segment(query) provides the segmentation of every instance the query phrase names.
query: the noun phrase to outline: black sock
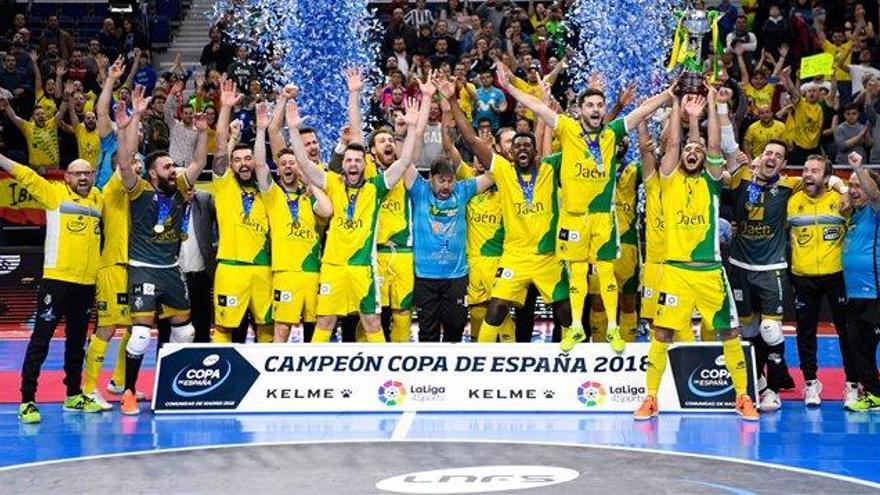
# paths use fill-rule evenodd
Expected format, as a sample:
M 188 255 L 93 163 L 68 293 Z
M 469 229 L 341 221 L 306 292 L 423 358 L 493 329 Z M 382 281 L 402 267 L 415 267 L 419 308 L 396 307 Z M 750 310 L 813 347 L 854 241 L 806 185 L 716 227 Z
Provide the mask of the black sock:
M 127 390 L 131 390 L 133 393 L 136 392 L 136 383 L 140 367 L 143 360 L 143 355 L 135 356 L 126 352 L 125 388 Z

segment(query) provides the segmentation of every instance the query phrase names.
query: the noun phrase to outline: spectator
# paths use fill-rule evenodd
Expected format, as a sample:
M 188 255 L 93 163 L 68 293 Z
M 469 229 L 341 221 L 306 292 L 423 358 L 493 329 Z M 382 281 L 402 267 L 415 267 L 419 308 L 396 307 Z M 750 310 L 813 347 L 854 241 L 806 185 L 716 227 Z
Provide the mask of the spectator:
M 851 38 L 858 39 L 862 39 L 875 40 L 875 34 L 874 27 L 871 21 L 866 19 L 866 11 L 864 5 L 858 3 L 854 5 L 852 15 L 847 21 L 844 27 L 849 34 Z
M 745 17 L 743 16 L 739 16 L 736 6 L 731 4 L 730 0 L 721 0 L 720 4 L 714 8 L 723 15 L 722 16 L 718 23 L 720 34 L 724 39 L 729 39 L 729 35 L 734 31 L 736 22 L 739 22 L 739 18 L 743 17 L 743 24 L 745 24 Z
M 440 6 L 438 23 L 441 20 L 447 22 L 448 34 L 457 40 L 460 40 L 462 35 L 462 25 L 467 23 L 468 18 L 470 17 L 467 13 L 467 9 L 461 0 L 449 0 L 446 4 Z M 453 53 L 459 53 L 456 49 Z
M 77 146 L 77 157 L 88 161 L 94 169 L 97 169 L 98 160 L 100 155 L 100 138 L 97 128 L 97 118 L 95 113 L 91 111 L 85 112 L 83 122 L 78 118 L 71 105 L 68 110 L 68 114 L 70 118 L 70 125 L 60 119 L 58 123 L 62 130 L 74 136 Z
M 734 30 L 727 35 L 726 40 L 726 49 L 732 51 L 734 50 L 735 43 L 740 43 L 743 48 L 743 52 L 750 55 L 757 50 L 757 38 L 755 34 L 747 29 L 746 15 L 739 15 L 735 22 Z
M 49 15 L 46 20 L 46 27 L 42 32 L 41 47 L 44 52 L 46 51 L 46 45 L 51 42 L 56 44 L 57 48 L 60 53 L 61 58 L 66 60 L 70 58 L 74 47 L 74 41 L 72 36 L 67 31 L 60 29 L 58 21 L 58 16 L 54 15 Z
M 244 46 L 239 46 L 236 51 L 236 59 L 228 66 L 227 73 L 229 78 L 235 82 L 240 91 L 244 91 L 248 84 L 256 75 L 255 71 L 248 58 L 248 49 Z
M 783 16 L 779 5 L 774 4 L 769 7 L 769 15 L 762 28 L 763 48 L 774 56 L 779 56 L 779 47 L 783 45 L 790 45 L 792 38 L 791 26 L 788 20 Z
M 109 59 L 114 60 L 120 53 L 122 45 L 121 41 L 116 31 L 115 21 L 109 17 L 103 20 L 102 29 L 98 32 L 97 37 L 101 47 L 101 50 Z
M 858 104 L 850 103 L 844 108 L 844 121 L 838 125 L 834 132 L 834 136 L 837 152 L 835 161 L 838 163 L 847 163 L 848 157 L 851 153 L 856 153 L 864 159 L 867 155 L 865 148 L 866 145 L 870 145 L 870 129 L 863 124 L 859 123 L 860 112 Z
M 489 121 L 493 134 L 499 127 L 499 123 L 500 116 L 507 110 L 507 102 L 504 93 L 498 88 L 493 85 L 493 76 L 492 72 L 487 70 L 480 74 L 480 86 L 477 90 L 477 100 L 474 115 L 474 127 L 477 127 L 477 123 L 484 119 Z
M 432 101 L 430 105 L 429 118 L 428 123 L 423 136 L 423 143 L 420 156 L 418 158 L 416 164 L 419 171 L 430 171 L 435 164 L 444 160 L 445 156 L 443 145 L 443 127 L 441 121 L 442 114 L 440 106 L 437 102 Z
M 142 85 L 145 89 L 145 94 L 151 95 L 156 85 L 158 76 L 155 70 L 151 65 L 150 60 L 150 51 L 138 48 L 134 49 L 133 65 L 131 70 L 135 73 L 132 81 L 134 85 Z
M 406 13 L 403 20 L 410 26 L 414 28 L 419 28 L 425 25 L 432 26 L 435 22 L 433 14 L 426 6 L 426 0 L 416 0 L 415 8 Z
M 877 101 L 878 94 L 880 94 L 880 80 L 873 78 L 868 83 L 864 92 L 865 96 L 864 108 L 866 117 L 871 130 L 870 136 L 872 144 L 869 163 L 875 164 L 880 163 L 880 118 L 875 108 Z
M 17 13 L 13 18 L 13 24 L 11 29 L 6 32 L 4 36 L 4 40 L 8 41 L 13 39 L 14 35 L 18 33 L 20 29 L 25 28 L 27 24 L 25 15 L 22 13 Z M 4 49 L 8 49 L 8 47 L 3 47 Z
M 385 36 L 382 47 L 383 53 L 390 53 L 392 50 L 393 40 L 398 37 L 404 37 L 407 47 L 414 45 L 416 34 L 416 30 L 404 21 L 404 10 L 400 8 L 394 8 L 389 24 L 385 31 Z
M 498 37 L 501 33 L 501 26 L 506 15 L 504 9 L 504 5 L 508 0 L 486 0 L 486 2 L 477 9 L 476 13 L 483 19 L 484 23 L 491 23 L 492 35 Z
M 85 59 L 82 50 L 77 48 L 73 50 L 71 58 L 66 66 L 67 72 L 66 76 L 68 80 L 78 81 L 84 85 L 85 85 L 89 76 L 94 78 L 94 74 L 90 74 L 85 62 Z
M 779 141 L 785 141 L 786 131 L 786 126 L 780 121 L 775 119 L 771 107 L 767 104 L 758 106 L 757 113 L 759 120 L 751 124 L 746 131 L 744 141 L 744 148 L 750 158 L 755 158 L 761 155 L 767 143 L 774 140 Z
M 179 102 L 183 100 L 182 92 L 185 84 L 179 80 L 169 91 L 165 106 L 165 120 L 169 129 L 169 143 L 168 152 L 173 161 L 180 164 L 191 162 L 197 143 L 199 132 L 194 123 L 194 107 L 188 103 L 184 104 L 180 111 L 180 119 L 176 117 Z
M 154 95 L 150 103 L 150 107 L 145 119 L 143 120 L 144 132 L 144 154 L 148 155 L 153 152 L 161 150 L 166 150 L 170 148 L 170 130 L 165 118 L 165 111 L 166 97 L 162 92 Z
M 48 117 L 42 107 L 35 108 L 31 120 L 24 120 L 16 114 L 7 100 L 0 98 L 0 110 L 4 111 L 8 117 L 24 136 L 27 143 L 28 155 L 28 165 L 36 170 L 58 169 L 60 158 L 57 129 L 59 121 L 67 110 L 68 102 L 71 95 L 69 89 L 65 88 L 62 104 L 58 108 L 57 113 Z
M 434 50 L 433 54 L 429 58 L 429 59 L 433 68 L 439 68 L 441 64 L 447 63 L 451 66 L 455 65 L 457 61 L 454 55 L 449 52 L 447 40 L 444 38 L 437 38 L 435 41 Z
M 480 34 L 482 27 L 482 22 L 479 16 L 474 15 L 468 17 L 468 20 L 462 23 L 461 26 L 462 33 L 459 48 L 459 55 L 469 53 L 474 47 L 477 38 Z
M 121 38 L 122 44 L 122 49 L 127 59 L 132 60 L 135 47 L 145 51 L 150 48 L 145 34 L 142 28 L 132 19 L 127 17 L 122 20 L 122 34 Z
M 870 49 L 865 48 L 858 51 L 859 64 L 850 64 L 845 61 L 851 58 L 849 53 L 845 53 L 837 62 L 838 68 L 847 72 L 851 79 L 853 97 L 863 90 L 863 82 L 867 76 L 874 78 L 880 76 L 880 71 L 872 66 L 872 53 Z
M 203 48 L 200 58 L 200 62 L 206 71 L 214 69 L 221 73 L 226 72 L 228 67 L 233 62 L 233 51 L 231 47 L 222 40 L 221 32 L 219 26 L 215 25 L 209 31 L 209 37 L 210 41 Z
M 9 103 L 15 107 L 21 113 L 23 108 L 28 108 L 25 104 L 25 98 L 26 100 L 32 89 L 30 79 L 24 71 L 17 67 L 15 55 L 7 53 L 4 57 L 4 64 L 3 69 L 0 73 L 0 86 L 10 92 L 13 98 Z
M 434 27 L 434 40 L 445 39 L 448 47 L 448 51 L 452 54 L 459 54 L 460 52 L 458 40 L 450 34 L 447 20 L 442 19 L 437 21 Z
M 397 36 L 393 42 L 393 51 L 391 57 L 395 58 L 397 65 L 397 69 L 402 73 L 404 77 L 408 76 L 411 62 L 411 57 L 407 50 L 406 42 L 404 36 Z
M 814 154 L 822 154 L 819 146 L 822 135 L 823 124 L 825 119 L 825 110 L 819 103 L 821 95 L 819 85 L 815 83 L 805 84 L 803 88 L 803 97 L 800 89 L 795 86 L 787 70 L 782 72 L 782 79 L 791 97 L 792 105 L 792 112 L 786 123 L 788 134 L 792 142 L 792 151 L 790 155 L 789 163 L 796 164 L 803 164 L 807 156 Z

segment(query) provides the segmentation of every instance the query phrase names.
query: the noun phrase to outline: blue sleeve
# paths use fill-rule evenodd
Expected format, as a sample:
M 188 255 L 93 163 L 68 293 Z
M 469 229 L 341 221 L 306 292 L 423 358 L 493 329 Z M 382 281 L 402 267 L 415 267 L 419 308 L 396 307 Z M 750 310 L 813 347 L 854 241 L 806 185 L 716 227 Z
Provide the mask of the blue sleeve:
M 477 194 L 477 179 L 473 178 L 456 183 L 456 189 L 457 189 L 456 193 L 461 199 L 462 203 L 467 203 L 471 198 Z
M 105 158 L 105 153 L 112 153 L 111 149 L 116 149 L 116 137 L 115 133 L 111 131 L 112 132 L 101 138 L 100 145 L 104 153 L 100 154 L 98 168 L 95 185 L 99 190 L 102 190 L 111 177 L 113 172 L 112 165 L 112 160 L 108 157 Z
M 420 201 L 421 201 L 425 193 L 425 189 L 427 185 L 426 181 L 421 175 L 417 175 L 417 176 L 410 190 L 410 194 L 413 204 L 415 204 Z

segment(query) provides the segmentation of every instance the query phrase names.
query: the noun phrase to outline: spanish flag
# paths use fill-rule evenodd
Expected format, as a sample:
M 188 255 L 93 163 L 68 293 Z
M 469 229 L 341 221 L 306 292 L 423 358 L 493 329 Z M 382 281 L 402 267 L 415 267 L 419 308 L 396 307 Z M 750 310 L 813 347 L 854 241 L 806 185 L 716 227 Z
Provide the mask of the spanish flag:
M 24 225 L 45 225 L 45 212 L 25 188 L 24 188 L 8 173 L 0 171 L 0 218 L 9 222 Z M 51 171 L 46 174 L 46 178 L 53 180 L 64 180 L 64 173 L 60 171 Z

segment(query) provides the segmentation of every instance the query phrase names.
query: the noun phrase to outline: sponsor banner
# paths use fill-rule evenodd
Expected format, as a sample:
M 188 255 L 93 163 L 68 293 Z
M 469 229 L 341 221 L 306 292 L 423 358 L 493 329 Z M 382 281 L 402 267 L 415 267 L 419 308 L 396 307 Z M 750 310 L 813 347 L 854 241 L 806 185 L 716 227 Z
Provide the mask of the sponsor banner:
M 668 353 L 669 357 L 667 370 L 672 372 L 680 407 L 684 409 L 705 408 L 713 408 L 728 409 L 734 407 L 736 399 L 731 379 L 725 363 L 723 349 L 720 344 L 701 344 L 684 346 L 671 346 Z M 748 392 L 751 397 L 756 397 L 756 377 L 752 376 L 756 373 L 751 347 L 745 349 L 745 362 L 737 364 L 747 371 L 748 379 Z
M 254 412 L 375 412 L 398 411 L 634 411 L 645 397 L 645 372 L 648 367 L 648 343 L 629 344 L 624 355 L 617 355 L 605 344 L 578 345 L 570 354 L 561 354 L 555 344 L 386 344 L 260 345 L 166 344 L 160 351 L 153 404 L 156 413 L 223 411 Z M 670 366 L 666 370 L 659 396 L 661 411 L 730 409 L 732 405 L 722 405 L 725 396 L 719 394 L 716 403 L 689 407 L 690 395 L 681 397 Z M 713 363 L 723 350 L 719 343 L 676 347 L 674 355 L 695 353 L 711 357 Z M 704 357 L 685 360 L 676 365 L 676 376 L 690 376 L 682 366 L 704 366 Z M 754 387 L 754 372 L 749 372 L 750 386 Z
M 0 171 L 0 218 L 12 223 L 23 224 L 41 225 L 45 224 L 45 212 L 39 204 L 28 191 L 9 174 L 4 172 Z M 50 171 L 43 176 L 50 180 L 64 180 L 63 172 L 57 171 Z

